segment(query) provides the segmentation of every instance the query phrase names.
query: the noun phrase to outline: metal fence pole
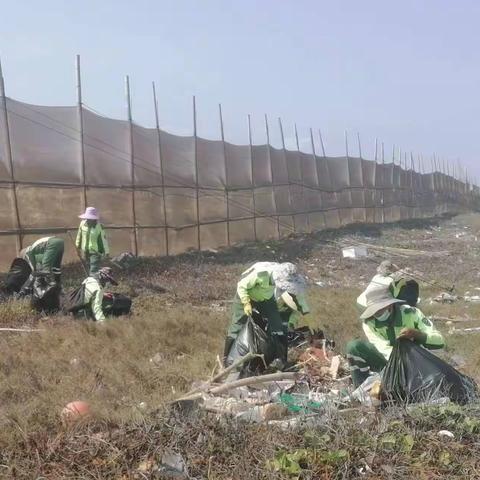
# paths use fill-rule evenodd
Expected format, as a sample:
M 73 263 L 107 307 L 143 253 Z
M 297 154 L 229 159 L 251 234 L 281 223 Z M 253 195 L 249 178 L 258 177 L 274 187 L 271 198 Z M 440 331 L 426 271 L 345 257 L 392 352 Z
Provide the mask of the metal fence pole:
M 315 145 L 312 128 L 310 128 L 310 134 L 311 144 L 313 159 L 315 163 L 315 168 L 317 176 L 317 182 L 319 189 L 319 191 L 317 191 L 317 195 L 320 197 L 320 201 L 324 223 L 324 228 L 326 228 L 326 218 L 325 211 L 323 207 L 323 200 L 321 195 L 320 186 L 320 178 L 317 159 Z
M 84 133 L 83 110 L 82 90 L 81 75 L 81 64 L 80 55 L 76 55 L 76 83 L 77 99 L 78 117 L 80 137 L 80 148 L 81 170 L 81 180 L 83 187 L 83 209 L 85 210 L 87 206 L 87 197 L 86 174 L 85 156 L 84 149 Z
M 270 148 L 271 150 L 270 140 L 270 136 L 268 118 L 267 114 L 264 115 L 265 126 L 265 130 L 267 142 L 267 146 L 268 158 L 270 164 L 270 168 L 272 181 L 272 186 L 274 194 L 275 208 L 277 224 L 277 230 L 278 238 L 281 239 L 280 226 L 280 218 L 278 208 L 278 204 L 276 200 L 276 196 L 274 187 L 275 183 L 274 176 L 274 169 L 271 160 L 271 155 Z M 250 120 L 250 115 L 249 118 L 249 133 L 250 143 L 252 143 L 251 129 Z
M 287 171 L 289 187 L 289 202 L 291 209 L 291 211 L 294 211 L 294 208 L 292 208 L 292 204 L 291 183 L 288 168 L 287 158 L 286 153 L 285 141 L 283 127 L 282 123 L 281 118 L 278 118 L 279 125 L 281 136 L 282 143 L 282 147 L 286 164 L 287 166 Z M 292 215 L 293 229 L 294 233 L 296 233 L 296 228 L 295 211 Z
M 300 172 L 302 188 L 302 199 L 303 209 L 305 213 L 307 211 L 306 215 L 307 231 L 310 232 L 311 230 L 310 225 L 310 221 L 308 212 L 306 208 L 305 197 L 305 187 L 304 170 L 303 159 L 300 154 L 300 149 L 298 132 L 296 122 L 294 125 L 297 151 L 300 164 Z
M 251 193 L 252 193 L 253 211 L 253 218 L 254 238 L 257 242 L 257 236 L 256 217 L 257 211 L 256 207 L 255 190 L 254 176 L 253 157 L 253 142 L 252 138 L 251 117 L 249 113 L 247 117 L 248 129 L 249 144 L 250 158 L 250 164 L 252 184 L 252 188 Z M 273 172 L 270 159 L 269 145 L 267 145 L 268 158 L 270 165 L 270 169 L 272 173 L 272 186 L 273 196 L 275 200 L 275 197 L 273 187 Z M 278 221 L 278 216 L 277 219 L 277 230 L 279 236 Z M 267 126 L 267 138 L 268 136 L 268 124 Z
M 381 145 L 382 170 L 382 191 L 381 195 L 382 203 L 382 223 L 385 223 L 385 192 L 386 184 L 385 179 L 386 181 L 385 168 L 384 146 L 384 142 L 382 142 Z
M 138 245 L 137 230 L 136 213 L 135 190 L 135 169 L 134 152 L 133 129 L 132 113 L 131 102 L 131 97 L 129 77 L 128 74 L 125 78 L 125 84 L 127 107 L 128 121 L 129 125 L 130 147 L 131 173 L 131 187 L 132 191 L 131 204 L 132 212 L 133 234 L 133 241 L 134 253 L 136 257 L 138 254 Z
M 193 96 L 193 116 L 194 138 L 194 155 L 195 177 L 196 205 L 197 227 L 197 247 L 200 252 L 201 249 L 201 243 L 200 220 L 199 183 L 198 158 L 197 133 L 197 119 L 196 102 L 196 98 L 197 97 Z
M 154 104 L 155 120 L 157 135 L 159 158 L 159 163 L 161 175 L 162 198 L 163 208 L 164 223 L 165 237 L 165 242 L 166 256 L 169 256 L 169 238 L 168 225 L 167 212 L 166 201 L 165 182 L 165 178 L 163 160 L 162 150 L 161 135 L 159 121 L 158 103 L 156 93 L 156 89 L 155 82 L 152 82 L 153 100 Z
M 17 186 L 15 178 L 14 169 L 9 123 L 5 90 L 5 86 L 2 68 L 0 60 L 0 101 L 1 101 L 4 118 L 4 122 L 6 146 L 6 155 L 10 170 L 10 177 L 12 185 L 13 200 L 17 231 L 16 243 L 17 251 L 21 250 L 23 246 L 22 229 L 20 218 L 17 193 Z
M 226 207 L 227 215 L 227 220 L 226 224 L 227 230 L 227 245 L 230 246 L 230 212 L 228 182 L 228 170 L 227 153 L 225 140 L 224 127 L 222 108 L 221 104 L 219 102 L 219 118 L 220 122 L 221 138 L 223 149 L 224 157 L 225 179 L 226 179 L 225 186 Z M 253 174 L 252 176 L 252 183 L 253 181 Z M 256 235 L 255 238 L 256 241 Z

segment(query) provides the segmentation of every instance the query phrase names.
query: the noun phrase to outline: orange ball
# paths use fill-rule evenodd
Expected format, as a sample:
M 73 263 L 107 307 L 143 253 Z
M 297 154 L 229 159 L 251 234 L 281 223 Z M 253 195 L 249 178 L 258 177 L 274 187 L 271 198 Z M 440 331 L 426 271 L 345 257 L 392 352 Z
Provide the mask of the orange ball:
M 87 402 L 81 401 L 75 401 L 67 404 L 62 410 L 61 415 L 62 420 L 66 423 L 70 423 L 74 422 L 91 415 L 91 410 L 90 406 Z

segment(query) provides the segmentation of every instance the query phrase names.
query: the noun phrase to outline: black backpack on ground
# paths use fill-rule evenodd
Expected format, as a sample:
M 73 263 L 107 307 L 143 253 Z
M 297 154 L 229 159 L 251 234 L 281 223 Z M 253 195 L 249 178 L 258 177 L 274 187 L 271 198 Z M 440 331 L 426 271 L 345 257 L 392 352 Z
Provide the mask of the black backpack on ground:
M 128 315 L 131 310 L 132 300 L 128 297 L 124 295 L 119 293 L 115 293 L 105 292 L 103 297 L 102 304 L 102 310 L 106 316 L 115 316 Z

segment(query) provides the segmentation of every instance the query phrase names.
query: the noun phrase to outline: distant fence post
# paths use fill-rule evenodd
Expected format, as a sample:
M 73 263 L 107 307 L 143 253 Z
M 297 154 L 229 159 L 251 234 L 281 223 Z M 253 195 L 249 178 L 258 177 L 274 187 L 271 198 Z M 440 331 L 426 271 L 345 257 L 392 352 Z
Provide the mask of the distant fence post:
M 201 243 L 200 220 L 200 213 L 199 190 L 199 181 L 198 158 L 197 131 L 197 119 L 196 102 L 196 98 L 197 97 L 193 96 L 193 118 L 194 140 L 194 156 L 195 178 L 196 204 L 197 226 L 197 247 L 200 252 L 201 248 Z
M 322 193 L 320 189 L 320 178 L 317 160 L 315 144 L 314 140 L 313 131 L 311 127 L 310 130 L 310 136 L 311 144 L 313 159 L 315 163 L 315 168 L 317 176 L 317 182 L 318 186 L 317 195 L 319 196 L 320 200 L 321 209 L 324 222 L 324 223 L 323 227 L 326 228 L 327 224 L 326 216 L 324 207 L 323 202 Z
M 159 159 L 161 175 L 162 199 L 163 205 L 163 209 L 165 237 L 165 241 L 166 255 L 169 256 L 169 241 L 168 228 L 167 211 L 166 204 L 165 181 L 165 176 L 164 171 L 163 158 L 161 146 L 161 137 L 159 121 L 158 103 L 156 93 L 156 89 L 155 82 L 152 82 L 153 98 L 154 104 L 155 120 L 157 135 L 158 145 Z
M 133 128 L 130 85 L 129 77 L 128 74 L 125 78 L 125 86 L 126 92 L 127 110 L 129 127 L 130 147 L 131 173 L 131 206 L 132 212 L 133 234 L 133 241 L 134 253 L 136 257 L 138 254 L 138 247 L 137 230 L 136 213 L 135 190 L 135 170 L 134 151 Z
M 227 223 L 226 225 L 227 229 L 227 245 L 230 246 L 230 216 L 229 201 L 228 178 L 228 170 L 227 153 L 225 139 L 223 118 L 222 111 L 222 107 L 219 102 L 219 115 L 221 135 L 221 139 L 223 148 L 224 158 L 225 180 L 225 193 L 226 201 Z M 252 183 L 253 181 L 253 174 L 252 176 Z
M 87 206 L 87 197 L 86 174 L 85 156 L 84 149 L 84 133 L 83 110 L 82 88 L 81 77 L 81 64 L 80 55 L 76 55 L 76 81 L 77 101 L 78 117 L 80 137 L 80 149 L 81 171 L 81 181 L 83 188 L 83 209 L 85 210 Z
M 292 205 L 291 183 L 290 178 L 288 166 L 288 162 L 286 152 L 284 133 L 281 118 L 278 118 L 279 125 L 284 156 L 287 169 L 288 182 L 289 186 L 289 203 L 291 208 L 290 209 L 292 213 L 293 230 L 295 234 L 296 232 L 296 227 L 295 210 L 294 205 Z
M 381 192 L 382 212 L 382 223 L 385 223 L 385 191 L 386 185 L 385 164 L 384 147 L 384 143 L 382 140 L 381 146 L 382 168 L 382 188 Z
M 274 194 L 275 207 L 277 224 L 277 228 L 278 238 L 281 239 L 280 224 L 280 218 L 278 208 L 278 204 L 276 200 L 276 195 L 274 185 L 275 187 L 274 170 L 271 159 L 271 155 L 270 148 L 271 150 L 270 139 L 270 134 L 269 127 L 268 118 L 267 114 L 264 115 L 265 125 L 265 130 L 267 142 L 267 146 L 268 158 L 270 164 L 270 168 L 272 181 L 272 186 Z M 252 142 L 250 122 L 250 114 L 249 116 L 249 129 L 250 143 Z
M 298 157 L 300 164 L 300 173 L 302 188 L 302 208 L 306 217 L 307 231 L 310 232 L 311 230 L 310 226 L 310 222 L 308 210 L 306 207 L 305 196 L 305 187 L 304 170 L 303 159 L 300 153 L 300 149 L 298 132 L 296 122 L 294 126 L 296 142 Z
M 10 131 L 5 90 L 5 86 L 1 64 L 0 60 L 0 99 L 2 103 L 2 107 L 4 118 L 5 137 L 6 145 L 6 153 L 10 171 L 10 176 L 12 187 L 14 210 L 16 220 L 17 234 L 16 241 L 17 251 L 21 250 L 23 246 L 22 229 L 19 212 L 17 193 L 17 186 L 15 178 Z
M 255 189 L 254 175 L 253 158 L 253 142 L 252 138 L 251 117 L 249 113 L 247 117 L 248 131 L 249 144 L 250 160 L 250 164 L 252 183 L 252 187 L 251 194 L 252 192 L 253 212 L 253 216 L 254 238 L 256 242 L 257 240 L 256 214 L 257 212 L 256 206 Z M 272 186 L 273 196 L 275 200 L 275 196 L 273 186 L 273 172 L 271 168 L 270 154 L 269 149 L 269 145 L 267 144 L 268 160 L 270 164 L 270 168 L 272 173 Z M 277 225 L 278 235 L 279 237 L 278 222 L 278 215 L 277 217 Z M 275 204 L 275 211 L 276 209 L 276 202 Z

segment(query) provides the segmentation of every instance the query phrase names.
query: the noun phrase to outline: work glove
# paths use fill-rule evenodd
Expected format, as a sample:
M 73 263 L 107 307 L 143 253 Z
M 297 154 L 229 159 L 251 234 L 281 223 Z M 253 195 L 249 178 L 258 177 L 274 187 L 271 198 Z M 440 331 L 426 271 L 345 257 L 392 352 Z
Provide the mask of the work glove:
M 244 304 L 244 313 L 248 316 L 250 317 L 252 314 L 252 306 L 250 302 Z

